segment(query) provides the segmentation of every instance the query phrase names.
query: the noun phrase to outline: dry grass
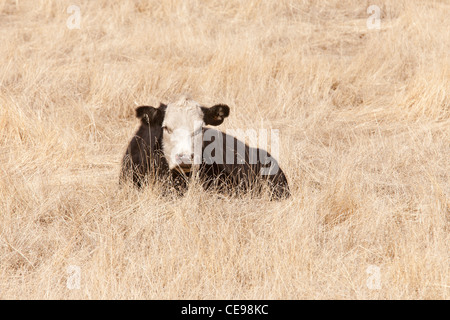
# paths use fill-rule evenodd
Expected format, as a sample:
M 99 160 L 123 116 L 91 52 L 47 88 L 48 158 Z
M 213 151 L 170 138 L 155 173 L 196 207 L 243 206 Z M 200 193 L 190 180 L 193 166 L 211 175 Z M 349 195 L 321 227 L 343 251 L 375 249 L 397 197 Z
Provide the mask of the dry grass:
M 68 1 L 0 1 L 0 298 L 163 299 L 304 299 L 450 299 L 449 245 L 450 241 L 450 98 L 450 43 L 448 17 L 449 1 L 377 1 L 336 0 L 316 1 L 77 1 L 81 9 L 81 30 L 66 28 Z M 293 198 L 275 203 L 263 198 L 232 199 L 206 193 L 195 185 L 183 199 L 164 199 L 152 188 L 142 192 L 118 188 L 119 162 L 138 123 L 133 114 L 136 104 L 156 104 L 186 91 L 203 104 L 226 103 L 232 108 L 230 118 L 219 128 L 277 128 L 282 140 L 280 160 L 292 188 Z M 382 10 L 380 30 L 367 30 L 367 6 L 377 3 Z M 78 265 L 81 271 L 80 289 L 69 290 L 67 266 Z M 368 288 L 370 265 L 380 268 L 381 289 Z

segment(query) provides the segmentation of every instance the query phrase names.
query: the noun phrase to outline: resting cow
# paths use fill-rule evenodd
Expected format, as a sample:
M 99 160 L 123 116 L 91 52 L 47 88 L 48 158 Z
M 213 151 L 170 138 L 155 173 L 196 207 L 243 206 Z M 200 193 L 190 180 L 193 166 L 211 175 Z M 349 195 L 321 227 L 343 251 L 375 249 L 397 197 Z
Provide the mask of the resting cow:
M 220 104 L 207 108 L 184 96 L 177 101 L 166 105 L 161 103 L 157 109 L 151 106 L 141 106 L 136 109 L 136 117 L 141 119 L 141 125 L 129 144 L 122 163 L 121 181 L 131 180 L 137 187 L 156 181 L 160 181 L 178 193 L 182 193 L 187 189 L 190 177 L 197 175 L 205 189 L 214 189 L 224 193 L 237 194 L 252 191 L 261 191 L 264 185 L 268 186 L 271 198 L 278 199 L 289 197 L 290 193 L 286 177 L 275 159 L 264 149 L 252 148 L 234 137 L 217 130 L 205 127 L 205 125 L 216 126 L 220 125 L 229 114 L 230 108 L 226 105 Z

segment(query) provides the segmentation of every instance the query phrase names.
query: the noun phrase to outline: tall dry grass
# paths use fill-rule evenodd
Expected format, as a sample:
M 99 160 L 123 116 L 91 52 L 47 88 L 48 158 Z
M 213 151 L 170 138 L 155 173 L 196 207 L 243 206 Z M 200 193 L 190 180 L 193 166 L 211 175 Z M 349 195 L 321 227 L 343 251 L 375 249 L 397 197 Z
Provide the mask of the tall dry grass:
M 0 1 L 0 298 L 42 299 L 212 299 L 449 299 L 450 187 L 450 42 L 448 18 L 449 1 L 375 1 L 336 0 L 316 1 L 105 1 Z M 194 185 L 185 197 L 175 199 L 163 198 L 152 188 L 140 192 L 118 186 L 121 157 L 139 122 L 134 117 L 135 105 L 167 102 L 181 93 L 187 93 L 203 104 L 228 103 L 232 113 L 220 129 L 280 129 L 280 161 L 294 195 L 288 200 L 274 203 L 263 197 L 235 199 L 207 193 Z M 381 30 L 367 29 L 367 7 L 373 3 L 381 7 Z M 69 30 L 67 7 L 74 3 L 81 8 L 81 29 Z M 79 267 L 79 289 L 69 285 L 71 265 Z

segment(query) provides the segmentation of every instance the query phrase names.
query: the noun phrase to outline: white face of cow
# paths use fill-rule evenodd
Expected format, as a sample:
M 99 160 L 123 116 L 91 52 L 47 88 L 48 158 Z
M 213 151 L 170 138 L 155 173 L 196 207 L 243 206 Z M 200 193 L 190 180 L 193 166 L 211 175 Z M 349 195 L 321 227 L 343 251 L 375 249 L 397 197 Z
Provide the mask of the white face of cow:
M 194 143 L 196 138 L 201 138 L 201 133 L 204 122 L 201 107 L 197 102 L 183 98 L 174 103 L 168 104 L 162 126 L 163 130 L 163 151 L 166 158 L 170 169 L 176 169 L 189 172 L 194 162 L 195 148 Z
M 185 97 L 174 103 L 168 104 L 165 111 L 164 120 L 162 124 L 163 131 L 162 144 L 164 155 L 168 163 L 170 170 L 175 169 L 179 171 L 187 172 L 191 171 L 194 165 L 201 163 L 202 155 L 202 129 L 205 124 L 218 125 L 223 122 L 224 118 L 228 116 L 229 112 L 228 106 L 222 105 L 217 105 L 210 108 L 203 107 L 195 101 Z

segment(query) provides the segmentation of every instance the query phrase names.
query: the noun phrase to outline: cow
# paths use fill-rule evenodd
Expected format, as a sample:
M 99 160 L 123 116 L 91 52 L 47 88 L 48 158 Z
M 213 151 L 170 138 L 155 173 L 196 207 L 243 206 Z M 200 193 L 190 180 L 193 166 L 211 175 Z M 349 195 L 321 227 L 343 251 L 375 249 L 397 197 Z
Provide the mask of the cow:
M 183 96 L 176 101 L 168 104 L 161 103 L 158 108 L 151 106 L 140 106 L 136 108 L 136 117 L 141 120 L 140 127 L 130 142 L 123 158 L 120 182 L 131 181 L 136 187 L 140 188 L 149 183 L 160 181 L 176 194 L 182 195 L 187 189 L 191 177 L 197 176 L 204 189 L 209 190 L 213 189 L 226 194 L 235 195 L 252 191 L 261 192 L 264 185 L 269 187 L 270 199 L 282 199 L 290 197 L 290 191 L 286 177 L 275 159 L 265 150 L 251 147 L 233 136 L 205 126 L 218 126 L 229 116 L 230 108 L 224 104 L 216 104 L 209 108 L 201 105 L 187 96 Z

